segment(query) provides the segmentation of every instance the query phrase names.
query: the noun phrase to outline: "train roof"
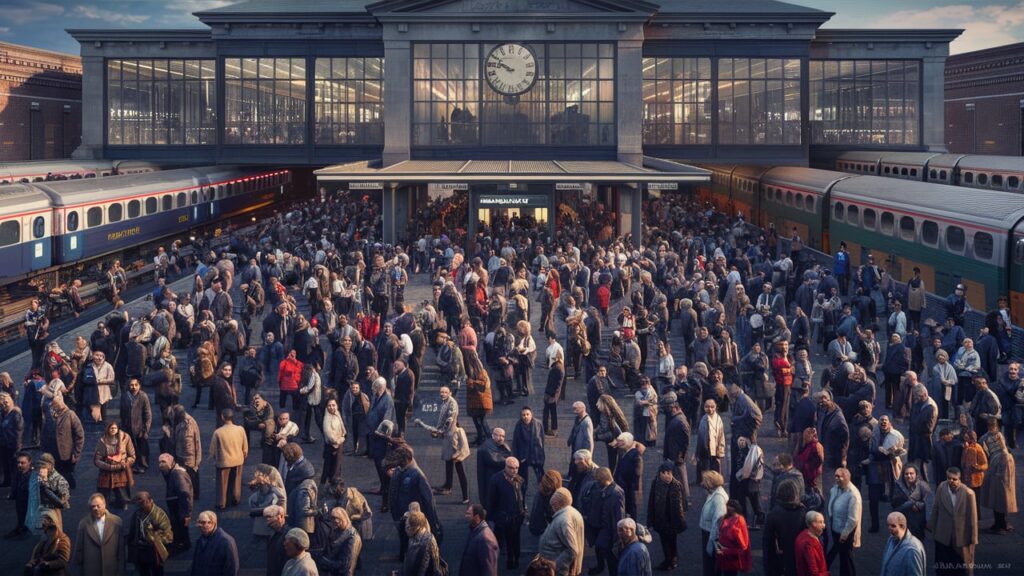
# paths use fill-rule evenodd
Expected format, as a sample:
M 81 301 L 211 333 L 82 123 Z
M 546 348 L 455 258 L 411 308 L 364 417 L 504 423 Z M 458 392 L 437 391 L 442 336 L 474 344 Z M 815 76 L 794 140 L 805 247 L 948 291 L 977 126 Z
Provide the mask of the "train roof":
M 740 166 L 737 166 L 732 174 L 734 178 L 744 178 L 758 180 L 772 167 L 768 165 L 744 165 Z
M 882 163 L 891 163 L 905 165 L 917 165 L 922 166 L 930 160 L 939 154 L 932 152 L 891 152 L 882 154 Z
M 783 186 L 789 186 L 807 189 L 823 195 L 834 182 L 850 177 L 849 173 L 834 171 L 800 167 L 777 167 L 769 170 L 762 179 L 763 183 L 767 185 L 773 184 Z
M 251 170 L 244 170 L 234 166 L 213 166 L 207 167 L 192 168 L 104 178 L 34 183 L 34 185 L 50 193 L 56 206 L 70 206 L 115 199 L 169 191 L 177 191 L 207 185 L 251 173 Z
M 885 155 L 885 151 L 848 151 L 840 154 L 836 160 L 863 162 L 878 162 Z
M 946 169 L 951 170 L 956 166 L 958 161 L 959 161 L 966 156 L 963 154 L 954 154 L 946 153 L 933 156 L 928 163 L 929 169 Z
M 838 182 L 832 189 L 832 200 L 849 200 L 876 204 L 897 211 L 907 212 L 978 225 L 985 225 L 1008 230 L 1024 217 L 1024 194 L 983 189 L 966 189 L 961 187 L 873 176 L 854 176 Z
M 113 165 L 110 161 L 83 161 L 85 162 L 66 160 L 39 160 L 33 161 L 0 163 L 0 178 L 11 177 L 18 179 L 25 178 L 45 177 L 48 173 L 61 174 L 72 172 L 95 170 L 111 169 Z
M 0 217 L 49 208 L 50 204 L 49 196 L 31 185 L 17 183 L 6 185 L 0 185 Z
M 964 170 L 996 171 L 1024 173 L 1024 158 L 1020 157 L 1006 156 L 978 155 L 965 155 L 959 163 L 959 169 Z

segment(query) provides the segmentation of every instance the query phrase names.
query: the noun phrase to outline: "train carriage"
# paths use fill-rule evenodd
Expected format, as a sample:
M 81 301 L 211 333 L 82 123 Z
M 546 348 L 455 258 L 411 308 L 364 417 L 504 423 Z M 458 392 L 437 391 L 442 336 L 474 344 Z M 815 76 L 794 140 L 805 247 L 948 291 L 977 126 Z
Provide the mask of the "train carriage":
M 828 251 L 828 236 L 826 222 L 825 198 L 832 186 L 837 182 L 851 176 L 840 172 L 794 167 L 778 167 L 768 170 L 760 179 L 763 191 L 762 202 L 762 210 L 768 223 L 773 223 L 782 236 L 790 237 L 794 228 L 808 246 L 821 250 Z
M 50 198 L 46 194 L 31 186 L 23 184 L 14 184 L 0 187 L 0 276 L 22 276 L 50 266 L 52 257 L 51 243 L 52 231 L 52 215 Z
M 958 185 L 982 189 L 1024 192 L 1024 158 L 1016 157 L 987 156 L 979 155 L 966 155 L 961 158 L 957 165 Z
M 1021 266 L 1010 264 L 1011 242 L 1021 242 L 1020 252 L 1024 263 L 1024 196 L 1005 192 L 983 191 L 967 194 L 960 188 L 935 184 L 896 181 L 879 177 L 864 176 L 842 180 L 832 188 L 830 203 L 830 232 L 833 240 L 844 239 L 850 247 L 854 266 L 863 263 L 868 253 L 897 280 L 906 281 L 912 276 L 912 268 L 919 267 L 930 291 L 941 294 L 951 293 L 957 282 L 968 286 L 967 297 L 972 307 L 982 310 L 994 308 L 999 295 L 1010 293 L 1021 304 L 1022 285 Z M 1015 323 L 1024 320 L 1024 306 L 1014 306 Z

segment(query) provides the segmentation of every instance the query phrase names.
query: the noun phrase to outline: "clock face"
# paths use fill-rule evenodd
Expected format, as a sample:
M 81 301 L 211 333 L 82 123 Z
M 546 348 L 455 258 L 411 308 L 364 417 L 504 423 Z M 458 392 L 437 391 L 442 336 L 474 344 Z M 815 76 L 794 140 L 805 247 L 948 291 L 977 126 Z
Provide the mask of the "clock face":
M 504 95 L 516 95 L 524 93 L 531 89 L 536 80 L 537 74 L 536 58 L 531 50 L 524 45 L 508 43 L 499 45 L 493 49 L 487 57 L 485 66 L 487 82 L 493 90 Z

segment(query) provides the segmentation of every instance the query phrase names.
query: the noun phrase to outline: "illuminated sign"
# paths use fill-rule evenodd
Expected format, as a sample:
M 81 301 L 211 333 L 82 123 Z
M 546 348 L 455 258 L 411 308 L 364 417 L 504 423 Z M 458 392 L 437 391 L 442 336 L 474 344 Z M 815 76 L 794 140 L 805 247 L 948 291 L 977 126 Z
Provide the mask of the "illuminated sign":
M 480 207 L 492 206 L 497 207 L 547 207 L 549 202 L 547 197 L 543 196 L 507 196 L 489 195 L 487 196 L 480 196 L 478 201 Z

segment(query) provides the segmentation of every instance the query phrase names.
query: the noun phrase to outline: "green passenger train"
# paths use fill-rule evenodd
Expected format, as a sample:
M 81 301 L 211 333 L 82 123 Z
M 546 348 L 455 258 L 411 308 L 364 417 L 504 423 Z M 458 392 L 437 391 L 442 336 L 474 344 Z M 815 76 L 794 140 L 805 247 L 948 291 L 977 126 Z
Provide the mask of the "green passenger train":
M 951 293 L 958 282 L 966 285 L 969 304 L 980 311 L 995 308 L 999 296 L 1008 296 L 1013 323 L 1024 324 L 1024 194 L 995 190 L 973 189 L 947 185 L 799 167 L 745 167 L 710 165 L 704 167 L 712 172 L 711 184 L 698 190 L 700 196 L 731 215 L 741 213 L 751 223 L 765 228 L 772 224 L 784 238 L 798 233 L 806 245 L 830 255 L 842 240 L 849 247 L 853 267 L 862 264 L 870 253 L 895 279 L 906 283 L 918 267 L 929 291 L 942 295 Z

